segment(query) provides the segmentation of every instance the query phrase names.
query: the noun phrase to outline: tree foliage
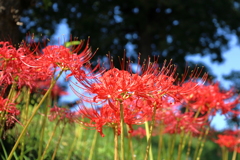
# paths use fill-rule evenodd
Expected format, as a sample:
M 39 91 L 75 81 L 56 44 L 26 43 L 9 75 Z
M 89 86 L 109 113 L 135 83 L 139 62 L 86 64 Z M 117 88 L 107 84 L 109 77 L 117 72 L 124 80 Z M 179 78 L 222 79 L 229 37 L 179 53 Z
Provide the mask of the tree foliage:
M 82 0 L 64 0 L 60 1 L 56 0 L 36 0 L 34 4 L 29 9 L 29 4 L 24 6 L 23 12 L 20 14 L 23 24 L 20 29 L 24 35 L 27 32 L 36 33 L 40 33 L 51 36 L 56 30 L 58 24 L 65 18 L 71 30 L 71 34 L 82 39 L 86 39 L 89 35 L 91 38 L 91 45 L 94 49 L 99 48 L 98 55 L 105 55 L 109 50 L 113 55 L 118 54 L 122 54 L 127 44 L 132 44 L 135 48 L 135 53 L 140 52 L 142 55 L 142 60 L 148 58 L 148 55 L 159 55 L 163 59 L 173 59 L 173 62 L 184 68 L 185 62 L 185 56 L 198 53 L 202 55 L 210 54 L 213 61 L 223 62 L 222 51 L 228 48 L 228 43 L 230 39 L 230 34 L 240 35 L 240 23 L 238 20 L 240 17 L 240 0 L 231 1 L 229 0 L 221 0 L 217 1 L 213 0 L 155 0 L 134 0 L 130 1 L 124 0 L 100 0 L 96 1 Z
M 109 51 L 116 53 L 121 53 L 127 43 L 130 42 L 136 46 L 135 48 L 137 52 L 141 52 L 143 55 L 154 54 L 175 59 L 183 60 L 184 55 L 197 53 L 214 55 L 212 60 L 222 61 L 221 50 L 228 47 L 229 33 L 240 34 L 240 22 L 235 20 L 240 18 L 239 1 L 220 0 L 220 1 L 209 0 L 183 1 L 179 0 L 163 1 L 152 0 L 150 1 L 138 0 L 128 1 L 110 0 L 92 1 L 64 0 L 62 1 L 52 0 L 50 5 L 47 1 L 38 1 L 34 8 L 25 11 L 22 18 L 24 25 L 24 32 L 28 31 L 41 32 L 44 34 L 53 34 L 57 24 L 65 17 L 71 29 L 72 35 L 77 36 L 81 38 L 92 37 L 91 42 L 94 48 L 99 47 L 101 53 Z

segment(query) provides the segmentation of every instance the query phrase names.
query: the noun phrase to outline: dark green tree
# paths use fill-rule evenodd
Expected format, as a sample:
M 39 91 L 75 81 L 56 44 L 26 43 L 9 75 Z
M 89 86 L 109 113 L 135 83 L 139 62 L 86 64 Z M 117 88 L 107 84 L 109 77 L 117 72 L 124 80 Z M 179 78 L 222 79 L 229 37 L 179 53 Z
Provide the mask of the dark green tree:
M 215 1 L 213 0 L 156 0 L 135 0 L 131 1 L 121 0 L 102 0 L 98 1 L 82 0 L 64 0 L 60 1 L 56 0 L 45 0 L 36 2 L 33 8 L 24 11 L 21 19 L 23 23 L 21 30 L 24 34 L 28 31 L 30 32 L 41 33 L 44 35 L 52 35 L 56 29 L 56 27 L 62 19 L 66 19 L 71 30 L 71 34 L 82 39 L 86 39 L 89 35 L 91 38 L 91 45 L 95 48 L 100 48 L 97 55 L 104 55 L 109 51 L 113 54 L 122 54 L 127 43 L 132 43 L 135 47 L 135 52 L 141 52 L 143 59 L 150 54 L 155 55 L 159 55 L 164 59 L 168 59 L 172 58 L 175 62 L 185 64 L 184 56 L 192 54 L 201 53 L 202 55 L 211 54 L 213 61 L 223 62 L 221 54 L 223 50 L 228 48 L 229 34 L 233 34 L 240 35 L 240 22 L 237 20 L 240 19 L 240 8 L 239 0 L 234 1 L 224 0 Z

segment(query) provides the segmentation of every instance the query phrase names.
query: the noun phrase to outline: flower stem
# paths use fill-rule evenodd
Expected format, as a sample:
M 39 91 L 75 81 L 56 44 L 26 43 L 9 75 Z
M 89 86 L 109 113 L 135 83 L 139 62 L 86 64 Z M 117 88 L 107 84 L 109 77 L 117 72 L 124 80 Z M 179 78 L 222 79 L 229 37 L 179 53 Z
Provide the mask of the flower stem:
M 48 142 L 41 157 L 41 160 L 43 160 L 47 150 L 49 146 L 51 141 L 52 141 L 52 139 L 55 134 L 57 127 L 59 123 L 59 122 L 58 120 L 52 132 L 52 134 L 48 141 Z
M 29 125 L 33 119 L 33 118 L 44 101 L 48 95 L 58 79 L 61 75 L 63 72 L 63 71 L 62 69 L 55 79 L 51 84 L 49 88 L 45 94 L 42 98 L 38 105 L 35 107 L 32 113 L 32 114 L 27 122 L 24 127 L 20 135 L 14 145 L 14 146 L 11 151 L 9 155 L 7 160 L 11 160 L 12 157 L 21 139 L 25 133 Z
M 149 133 L 149 135 L 147 135 L 147 145 L 145 155 L 145 160 L 148 160 L 149 152 L 151 144 L 151 140 L 153 128 L 155 122 L 156 110 L 156 105 L 154 105 L 153 114 L 150 128 Z M 151 160 L 153 160 L 152 158 Z M 150 157 L 151 159 L 151 156 Z
M 98 132 L 96 129 L 94 136 L 94 139 L 93 139 L 91 148 L 88 160 L 92 160 L 93 155 L 95 146 L 96 144 Z
M 27 95 L 25 100 L 26 104 L 24 108 L 23 114 L 21 116 L 23 117 L 20 119 L 24 119 L 24 125 L 25 123 L 25 122 L 28 118 L 28 113 L 29 105 L 30 95 L 31 93 L 30 88 L 27 88 L 27 90 L 23 92 L 28 92 L 27 93 Z M 24 156 L 25 142 L 25 138 L 23 138 L 21 144 L 21 149 L 20 160 L 23 160 Z M 26 93 L 22 93 L 24 94 Z
M 232 155 L 232 160 L 236 160 L 237 154 L 237 144 L 234 148 L 233 157 Z
M 120 114 L 121 120 L 120 124 L 121 130 L 121 160 L 124 160 L 124 110 L 122 102 L 120 102 Z
M 209 131 L 209 126 L 205 131 L 204 133 L 204 137 L 202 141 L 201 140 L 201 145 L 199 151 L 198 150 L 197 160 L 200 160 L 201 153 L 202 153 L 205 142 Z
M 145 127 L 146 133 L 147 143 L 150 136 L 151 136 L 150 133 L 149 129 L 149 125 L 148 120 L 146 123 L 145 121 Z M 153 160 L 152 149 L 151 142 L 149 148 L 150 160 Z
M 176 138 L 176 134 L 175 132 L 172 136 L 171 134 L 172 139 L 171 137 L 171 144 L 170 142 L 171 145 L 170 146 L 169 159 L 170 160 L 174 159 L 173 158 L 174 149 Z
M 201 131 L 200 136 L 199 135 L 196 147 L 194 154 L 194 158 L 192 159 L 196 160 L 197 156 L 201 143 L 200 142 L 202 141 L 203 135 L 203 131 Z
M 82 136 L 82 128 L 78 126 L 77 127 L 75 131 L 75 137 L 72 143 L 72 145 L 68 153 L 68 155 L 67 160 L 70 160 L 71 158 L 71 156 L 74 150 L 75 145 L 79 138 L 80 137 Z
M 184 130 L 181 130 L 180 138 L 180 142 L 178 148 L 178 156 L 177 160 L 181 160 L 181 156 L 183 147 L 184 135 Z
M 54 150 L 54 152 L 52 156 L 51 160 L 54 160 L 59 146 L 62 136 L 63 135 L 66 124 L 66 121 L 63 125 L 63 127 L 60 134 L 59 138 L 57 142 L 57 144 Z
M 43 141 L 45 130 L 46 123 L 47 119 L 47 116 L 45 116 L 43 117 L 43 121 L 41 126 L 41 130 L 39 144 L 38 155 L 38 159 L 42 158 L 41 157 L 42 151 Z M 49 93 L 48 98 L 47 105 L 45 107 L 44 115 L 46 115 L 47 115 L 48 111 L 48 109 L 49 107 L 47 106 L 51 105 L 51 96 Z
M 190 155 L 191 148 L 192 140 L 193 136 L 192 138 L 192 134 L 191 132 L 189 138 L 188 142 L 188 146 L 186 156 L 186 160 L 188 160 Z
M 160 157 L 162 157 L 162 153 L 164 153 L 162 149 L 164 149 L 163 146 L 164 148 L 163 135 L 163 126 L 164 128 L 163 123 L 164 122 L 160 122 L 159 132 L 159 136 L 158 149 L 158 160 L 159 160 L 163 159 Z
M 128 125 L 127 126 L 128 135 L 128 139 L 129 145 L 130 153 L 132 160 L 135 160 L 135 157 L 132 143 L 132 136 L 130 132 L 129 133 L 130 129 Z M 129 157 L 129 159 L 130 159 L 130 158 Z
M 223 160 L 228 160 L 228 150 L 225 146 L 224 148 L 224 152 L 222 153 L 224 153 Z
M 114 160 L 118 160 L 118 127 L 116 126 L 113 128 L 114 132 Z

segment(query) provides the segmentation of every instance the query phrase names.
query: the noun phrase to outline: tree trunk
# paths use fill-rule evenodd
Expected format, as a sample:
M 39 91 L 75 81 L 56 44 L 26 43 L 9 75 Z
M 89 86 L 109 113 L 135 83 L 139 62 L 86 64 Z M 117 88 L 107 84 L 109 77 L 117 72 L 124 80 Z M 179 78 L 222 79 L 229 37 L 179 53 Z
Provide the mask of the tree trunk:
M 19 30 L 19 25 L 22 25 L 21 21 L 20 23 L 20 18 L 23 10 L 28 8 L 31 4 L 34 1 L 30 0 L 0 0 L 0 41 L 10 41 L 12 44 L 17 45 L 23 37 L 21 37 L 21 33 Z

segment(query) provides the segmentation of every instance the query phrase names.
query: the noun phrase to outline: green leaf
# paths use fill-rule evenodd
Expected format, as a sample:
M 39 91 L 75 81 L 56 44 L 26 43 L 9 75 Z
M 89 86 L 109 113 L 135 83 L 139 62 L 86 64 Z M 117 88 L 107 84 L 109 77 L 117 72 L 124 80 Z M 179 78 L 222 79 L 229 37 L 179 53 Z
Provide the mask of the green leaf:
M 80 41 L 70 41 L 72 42 L 66 42 L 64 45 L 65 47 L 69 47 L 74 45 L 78 45 L 82 42 Z

